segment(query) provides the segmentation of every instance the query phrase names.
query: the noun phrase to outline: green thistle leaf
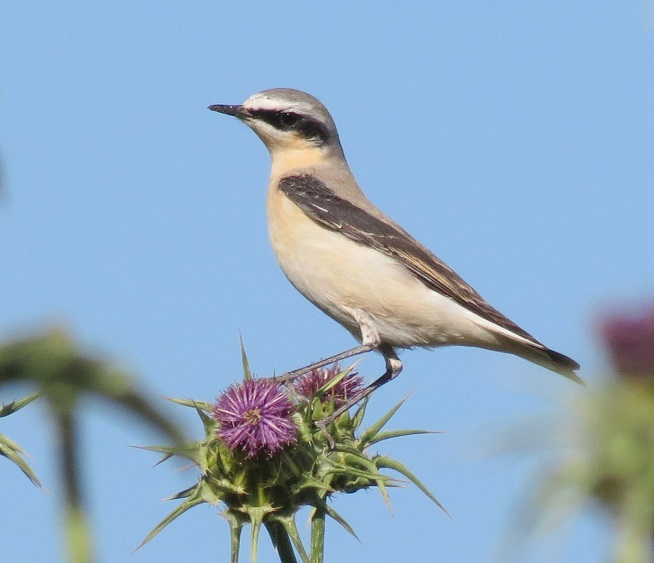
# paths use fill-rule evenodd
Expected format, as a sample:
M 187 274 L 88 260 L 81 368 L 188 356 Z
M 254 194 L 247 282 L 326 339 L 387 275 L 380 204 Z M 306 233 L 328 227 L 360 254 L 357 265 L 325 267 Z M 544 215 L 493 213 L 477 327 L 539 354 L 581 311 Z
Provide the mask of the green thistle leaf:
M 314 396 L 320 397 L 326 394 L 330 391 L 351 373 L 355 366 L 354 364 L 340 371 L 337 375 L 329 380 L 314 393 Z
M 198 401 L 190 399 L 183 399 L 166 397 L 166 399 L 176 404 L 183 406 L 191 407 L 201 411 L 207 412 L 211 412 L 212 405 L 210 403 L 202 401 Z
M 243 341 L 242 336 L 240 336 L 240 341 L 241 355 L 243 372 L 244 380 L 249 380 L 253 378 L 253 375 L 250 369 L 248 360 Z
M 408 395 L 392 408 L 380 419 L 374 424 L 365 430 L 361 436 L 359 441 L 366 446 L 370 444 L 372 439 L 376 436 L 408 398 Z
M 0 454 L 14 463 L 30 480 L 35 485 L 42 489 L 42 485 L 34 472 L 24 458 L 25 452 L 19 445 L 7 436 L 0 434 Z M 14 413 L 26 406 L 41 396 L 41 393 L 36 392 L 22 399 L 16 400 L 0 407 L 0 417 L 4 417 Z
M 314 491 L 319 493 L 321 492 L 327 494 L 335 492 L 333 488 L 323 479 L 319 479 L 310 475 L 305 475 L 301 482 L 292 487 L 291 492 L 298 495 L 306 491 Z
M 355 482 L 356 486 L 352 487 L 354 489 L 366 488 L 381 480 L 385 483 L 392 481 L 392 478 L 379 473 L 375 465 L 373 464 L 374 469 L 368 470 L 365 468 L 360 469 L 351 465 L 349 465 L 338 463 L 333 463 L 329 472 L 334 475 L 352 478 L 358 478 L 364 481 L 363 483 Z M 345 489 L 349 492 L 353 492 L 346 484 Z
M 32 483 L 42 489 L 43 489 L 42 485 L 36 475 L 27 462 L 23 459 L 24 451 L 11 439 L 4 435 L 0 434 L 0 455 L 10 460 L 29 478 Z
M 171 513 L 158 523 L 155 527 L 146 537 L 136 549 L 137 551 L 139 549 L 147 543 L 163 530 L 168 525 L 188 510 L 196 506 L 205 502 L 202 498 L 196 496 L 187 500 L 174 509 Z
M 41 397 L 42 393 L 36 392 L 22 399 L 15 400 L 10 403 L 0 406 L 0 418 L 7 416 L 21 409 L 40 397 Z
M 377 464 L 381 467 L 392 469 L 400 473 L 412 482 L 429 498 L 442 510 L 449 516 L 449 514 L 442 504 L 438 500 L 427 488 L 415 474 L 414 474 L 403 464 L 390 458 L 383 456 L 379 456 L 377 459 Z
M 358 536 L 344 518 L 323 500 L 321 499 L 315 501 L 314 513 L 317 508 L 325 512 L 329 516 L 337 522 L 348 532 L 354 537 L 359 540 Z
M 367 405 L 370 397 L 366 397 L 358 408 L 355 412 L 355 414 L 352 418 L 352 422 L 351 424 L 353 429 L 355 430 L 359 428 L 363 422 L 366 410 Z M 348 414 L 346 412 L 344 416 Z
M 191 497 L 197 490 L 199 485 L 197 482 L 196 484 L 186 489 L 168 497 L 163 500 L 167 501 L 172 500 L 176 500 L 185 499 Z
M 132 447 L 139 449 L 163 454 L 162 458 L 154 464 L 156 466 L 175 456 L 186 458 L 196 464 L 198 464 L 199 458 L 198 449 L 197 445 L 189 444 L 190 445 L 170 446 L 157 445 L 149 446 L 132 446 Z
M 382 441 L 399 437 L 414 435 L 437 434 L 441 432 L 435 431 L 429 431 L 413 429 L 404 430 L 390 431 L 380 432 L 367 442 L 367 446 L 369 446 Z

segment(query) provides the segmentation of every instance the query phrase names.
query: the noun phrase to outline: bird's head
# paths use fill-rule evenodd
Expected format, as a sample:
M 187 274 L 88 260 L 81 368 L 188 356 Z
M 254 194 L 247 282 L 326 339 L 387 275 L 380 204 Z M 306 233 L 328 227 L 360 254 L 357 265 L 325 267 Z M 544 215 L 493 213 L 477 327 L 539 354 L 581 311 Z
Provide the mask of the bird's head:
M 280 88 L 262 91 L 249 97 L 242 105 L 210 105 L 210 110 L 237 117 L 252 129 L 264 143 L 274 158 L 276 154 L 291 151 L 318 151 L 327 153 L 336 151 L 342 154 L 338 133 L 333 120 L 325 106 L 313 96 L 297 90 Z

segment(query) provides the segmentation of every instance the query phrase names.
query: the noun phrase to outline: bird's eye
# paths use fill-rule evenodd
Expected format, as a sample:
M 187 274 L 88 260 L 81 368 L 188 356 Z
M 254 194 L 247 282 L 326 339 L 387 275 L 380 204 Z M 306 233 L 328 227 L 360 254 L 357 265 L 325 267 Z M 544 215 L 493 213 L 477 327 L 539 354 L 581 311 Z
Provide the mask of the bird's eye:
M 300 120 L 300 116 L 294 113 L 288 112 L 279 114 L 279 119 L 282 126 L 286 127 L 291 128 L 298 124 Z

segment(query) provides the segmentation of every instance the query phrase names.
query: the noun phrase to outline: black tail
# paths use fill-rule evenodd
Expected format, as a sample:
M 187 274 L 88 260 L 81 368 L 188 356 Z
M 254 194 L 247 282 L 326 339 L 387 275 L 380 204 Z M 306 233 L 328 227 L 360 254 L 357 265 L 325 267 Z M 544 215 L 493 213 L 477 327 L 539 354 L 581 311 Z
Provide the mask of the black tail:
M 584 381 L 580 377 L 576 375 L 575 370 L 579 370 L 580 366 L 576 361 L 565 355 L 545 347 L 540 347 L 534 346 L 523 350 L 522 357 L 553 371 L 576 382 L 583 385 Z

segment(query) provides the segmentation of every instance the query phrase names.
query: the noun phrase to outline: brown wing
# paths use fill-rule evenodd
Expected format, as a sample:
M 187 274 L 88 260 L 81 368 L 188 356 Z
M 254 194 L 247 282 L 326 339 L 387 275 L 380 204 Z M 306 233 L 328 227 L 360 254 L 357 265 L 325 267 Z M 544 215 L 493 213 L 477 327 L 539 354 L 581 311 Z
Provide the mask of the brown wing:
M 532 336 L 488 304 L 478 293 L 457 274 L 401 228 L 385 222 L 337 195 L 318 179 L 311 175 L 287 176 L 280 181 L 279 189 L 311 218 L 359 243 L 372 247 L 395 259 L 413 273 L 429 288 L 448 297 L 472 312 L 540 346 L 543 346 Z

